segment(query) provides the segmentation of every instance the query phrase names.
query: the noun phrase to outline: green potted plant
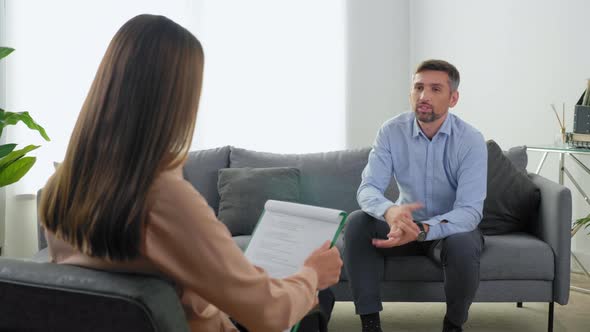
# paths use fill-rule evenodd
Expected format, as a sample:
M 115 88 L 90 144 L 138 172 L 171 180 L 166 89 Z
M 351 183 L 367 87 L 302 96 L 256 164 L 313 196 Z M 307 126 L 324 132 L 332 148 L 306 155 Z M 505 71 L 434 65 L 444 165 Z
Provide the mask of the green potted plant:
M 36 157 L 26 156 L 27 153 L 38 148 L 38 145 L 28 145 L 21 149 L 14 150 L 18 144 L 11 143 L 0 145 L 0 188 L 19 181 L 32 167 L 36 161 Z M 27 127 L 38 132 L 46 141 L 50 141 L 43 127 L 34 121 L 28 112 L 8 112 L 0 107 L 0 137 L 1 137 L 5 127 L 16 124 L 20 122 L 24 123 Z M 14 48 L 0 47 L 0 59 L 4 58 L 14 51 Z
M 590 214 L 585 217 L 578 219 L 574 222 L 572 231 L 572 235 L 576 233 L 582 227 L 586 229 L 586 228 L 590 227 Z M 589 234 L 590 236 L 590 233 L 588 233 Z

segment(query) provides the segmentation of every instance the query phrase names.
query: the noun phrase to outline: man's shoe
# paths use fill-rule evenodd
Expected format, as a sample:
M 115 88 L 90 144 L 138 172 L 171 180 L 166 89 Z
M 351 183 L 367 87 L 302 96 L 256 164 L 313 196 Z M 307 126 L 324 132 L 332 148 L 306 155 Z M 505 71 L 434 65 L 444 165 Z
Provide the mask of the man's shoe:
M 443 332 L 463 332 L 463 329 L 459 327 L 443 327 Z
M 462 332 L 463 330 L 461 326 L 453 325 L 455 324 L 451 323 L 445 316 L 443 323 L 443 328 L 442 332 Z
M 376 313 L 361 315 L 362 332 L 382 332 L 380 321 L 379 312 Z

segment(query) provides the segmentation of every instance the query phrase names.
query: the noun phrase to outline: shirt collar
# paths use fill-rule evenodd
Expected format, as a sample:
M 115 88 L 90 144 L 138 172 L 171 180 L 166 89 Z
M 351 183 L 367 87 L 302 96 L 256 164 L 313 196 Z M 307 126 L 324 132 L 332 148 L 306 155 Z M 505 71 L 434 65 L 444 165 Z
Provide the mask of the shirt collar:
M 415 115 L 414 113 L 413 126 L 413 133 L 412 135 L 414 138 L 419 136 L 422 131 L 421 130 L 417 122 L 417 120 Z
M 450 119 L 452 115 L 449 111 L 445 120 L 439 130 L 435 136 L 439 134 L 439 133 L 443 133 L 449 136 L 450 136 L 452 130 L 451 121 Z M 413 132 L 412 136 L 415 137 L 419 136 L 421 134 L 425 136 L 418 124 L 415 116 L 414 114 L 413 127 Z

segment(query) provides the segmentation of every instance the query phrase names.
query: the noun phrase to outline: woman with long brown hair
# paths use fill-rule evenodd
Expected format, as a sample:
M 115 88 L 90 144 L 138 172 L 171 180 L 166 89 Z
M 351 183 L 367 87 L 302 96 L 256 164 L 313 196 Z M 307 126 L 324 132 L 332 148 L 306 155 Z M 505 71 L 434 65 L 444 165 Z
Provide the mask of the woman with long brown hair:
M 44 187 L 39 212 L 48 240 L 50 256 L 54 263 L 78 265 L 112 271 L 148 273 L 168 277 L 176 283 L 192 331 L 236 331 L 228 315 L 251 331 L 281 331 L 299 321 L 317 300 L 316 291 L 337 283 L 342 263 L 338 251 L 325 245 L 310 255 L 299 272 L 285 279 L 274 279 L 248 261 L 234 242 L 226 227 L 218 221 L 203 197 L 182 176 L 182 167 L 192 140 L 201 89 L 204 58 L 200 43 L 189 31 L 163 16 L 140 15 L 125 23 L 111 41 L 82 108 L 70 140 L 65 159 Z

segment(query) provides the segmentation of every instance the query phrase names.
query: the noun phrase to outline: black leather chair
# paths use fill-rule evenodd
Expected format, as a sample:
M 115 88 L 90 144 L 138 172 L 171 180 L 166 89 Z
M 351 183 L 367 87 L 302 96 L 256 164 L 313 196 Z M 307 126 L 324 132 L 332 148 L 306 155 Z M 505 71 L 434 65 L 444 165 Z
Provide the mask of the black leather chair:
M 52 264 L 35 261 L 0 258 L 0 331 L 107 331 L 111 332 L 148 331 L 158 332 L 171 331 L 189 332 L 184 312 L 174 288 L 170 283 L 158 278 L 139 275 L 111 273 L 73 266 Z

